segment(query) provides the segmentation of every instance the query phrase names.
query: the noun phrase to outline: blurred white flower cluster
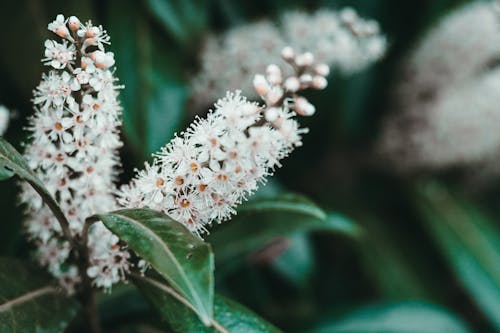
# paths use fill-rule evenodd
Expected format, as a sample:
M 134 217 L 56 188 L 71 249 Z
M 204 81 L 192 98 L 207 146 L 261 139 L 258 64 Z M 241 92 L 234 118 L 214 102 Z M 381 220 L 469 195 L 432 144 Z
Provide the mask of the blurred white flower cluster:
M 339 11 L 321 9 L 312 14 L 297 11 L 287 12 L 282 16 L 280 26 L 269 20 L 264 20 L 237 27 L 222 35 L 209 37 L 200 56 L 201 66 L 199 73 L 192 79 L 192 103 L 200 108 L 210 104 L 229 89 L 241 89 L 248 98 L 253 99 L 259 97 L 251 90 L 251 76 L 255 73 L 262 72 L 269 63 L 281 64 L 278 52 L 286 45 L 292 46 L 299 52 L 309 51 L 315 54 L 317 60 L 330 66 L 333 70 L 348 74 L 358 71 L 382 57 L 386 49 L 386 38 L 381 34 L 377 21 L 363 19 L 351 8 L 347 7 Z
M 10 113 L 8 109 L 5 107 L 6 106 L 0 105 L 0 136 L 2 136 L 6 131 L 8 127 L 9 123 Z
M 65 19 L 61 14 L 48 25 L 48 29 L 58 35 L 62 41 L 49 40 L 45 41 L 45 57 L 42 61 L 50 68 L 34 92 L 33 102 L 36 112 L 30 120 L 31 141 L 26 146 L 25 156 L 44 184 L 58 202 L 69 221 L 73 236 L 81 234 L 85 218 L 96 213 L 106 212 L 115 209 L 114 183 L 119 165 L 117 150 L 122 145 L 119 134 L 121 108 L 117 99 L 119 87 L 113 74 L 114 54 L 105 50 L 105 44 L 109 44 L 109 37 L 101 26 L 94 26 L 90 21 L 84 24 L 74 16 Z M 79 278 L 77 267 L 66 262 L 70 254 L 69 244 L 62 236 L 59 224 L 48 208 L 44 206 L 39 195 L 25 184 L 21 199 L 27 208 L 27 230 L 31 239 L 37 243 L 39 260 L 71 292 Z M 128 268 L 129 253 L 118 245 L 119 239 L 104 227 L 102 223 L 92 225 L 89 234 L 90 267 L 87 272 L 96 286 L 107 288 L 122 279 Z
M 386 120 L 378 150 L 402 170 L 435 169 L 478 162 L 500 153 L 500 132 L 497 127 L 500 122 L 500 68 L 494 64 L 500 59 L 500 35 L 499 14 L 493 2 L 479 2 L 465 6 L 452 13 L 431 30 L 417 46 L 403 67 L 402 72 L 396 91 L 394 109 L 398 112 Z
M 157 154 L 152 164 L 146 164 L 145 169 L 139 172 L 130 184 L 122 187 L 119 202 L 125 207 L 149 207 L 163 212 L 183 224 L 193 232 L 199 234 L 207 231 L 206 227 L 216 221 L 220 223 L 235 213 L 234 208 L 256 190 L 259 183 L 262 183 L 294 148 L 301 145 L 301 135 L 308 130 L 300 128 L 295 118 L 297 114 L 307 116 L 314 114 L 316 108 L 303 97 L 296 94 L 302 89 L 324 89 L 327 84 L 325 77 L 329 72 L 328 65 L 315 62 L 313 54 L 308 52 L 296 54 L 292 48 L 286 46 L 282 53 L 283 58 L 294 70 L 292 75 L 285 75 L 279 66 L 273 64 L 266 67 L 266 75 L 256 75 L 253 81 L 255 90 L 264 101 L 265 105 L 250 102 L 238 92 L 229 92 L 215 104 L 215 108 L 203 119 L 198 118 L 188 129 L 169 143 Z

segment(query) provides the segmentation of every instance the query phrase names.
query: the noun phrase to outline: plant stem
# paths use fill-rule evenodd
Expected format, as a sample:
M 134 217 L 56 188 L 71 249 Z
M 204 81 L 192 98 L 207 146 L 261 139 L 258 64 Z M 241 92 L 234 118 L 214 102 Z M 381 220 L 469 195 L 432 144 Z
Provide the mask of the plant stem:
M 79 243 L 77 248 L 75 249 L 78 256 L 78 268 L 81 279 L 80 301 L 84 310 L 84 315 L 89 327 L 91 333 L 102 333 L 102 330 L 100 322 L 96 300 L 96 293 L 92 286 L 92 281 L 86 273 L 89 266 L 88 236 L 88 232 L 91 225 L 94 221 L 86 220 L 82 230 L 81 242 Z

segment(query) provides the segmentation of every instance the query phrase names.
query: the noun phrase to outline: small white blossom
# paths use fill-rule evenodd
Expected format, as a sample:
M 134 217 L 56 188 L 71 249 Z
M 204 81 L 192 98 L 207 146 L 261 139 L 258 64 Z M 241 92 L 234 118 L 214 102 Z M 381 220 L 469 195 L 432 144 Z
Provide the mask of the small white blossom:
M 252 194 L 274 169 L 281 166 L 279 161 L 285 157 L 296 147 L 301 145 L 301 135 L 307 131 L 300 128 L 294 116 L 299 113 L 311 116 L 314 107 L 302 97 L 298 97 L 294 92 L 287 91 L 284 86 L 290 77 L 282 77 L 282 69 L 276 65 L 267 66 L 266 75 L 256 75 L 254 79 L 255 88 L 266 104 L 263 106 L 250 102 L 238 92 L 229 92 L 215 103 L 215 108 L 203 119 L 197 118 L 185 132 L 175 138 L 156 155 L 152 165 L 146 164 L 144 170 L 139 171 L 131 183 L 122 187 L 118 194 L 120 204 L 125 207 L 149 207 L 163 212 L 183 224 L 194 233 L 200 235 L 215 221 L 219 223 L 229 218 L 235 211 L 235 207 Z M 298 57 L 286 57 L 295 70 L 309 74 L 314 72 L 314 60 L 300 65 Z M 307 110 L 303 112 L 304 106 L 295 102 L 307 103 Z M 315 87 L 306 84 L 302 89 Z
M 34 92 L 33 101 L 36 111 L 30 121 L 31 143 L 27 145 L 25 154 L 31 166 L 50 192 L 58 202 L 69 221 L 71 232 L 75 235 L 81 234 L 85 218 L 97 213 L 106 212 L 117 208 L 113 193 L 119 162 L 116 150 L 122 145 L 119 134 L 121 108 L 117 99 L 119 87 L 113 74 L 114 56 L 103 49 L 103 43 L 109 44 L 109 38 L 100 26 L 96 27 L 89 22 L 82 26 L 75 16 L 66 21 L 60 14 L 48 29 L 65 39 L 61 42 L 50 40 L 45 42 L 45 62 L 54 69 L 43 75 L 41 82 Z M 69 254 L 68 245 L 62 237 L 60 226 L 47 207 L 43 205 L 37 194 L 27 186 L 23 186 L 21 201 L 27 204 L 27 231 L 38 247 L 38 258 L 70 293 L 79 281 L 78 269 L 67 261 Z M 129 252 L 118 244 L 118 238 L 105 228 L 102 223 L 96 223 L 89 230 L 89 255 L 90 267 L 88 273 L 97 287 L 109 288 L 123 278 L 128 269 Z
M 73 63 L 75 56 L 75 46 L 72 44 L 68 45 L 66 41 L 64 41 L 61 43 L 51 40 L 46 40 L 45 44 L 45 57 L 42 61 L 56 69 L 63 69 L 69 64 Z
M 351 74 L 361 70 L 370 64 L 378 60 L 384 55 L 387 45 L 386 38 L 381 34 L 377 21 L 363 19 L 351 8 L 345 8 L 339 12 L 323 9 L 311 14 L 296 11 L 286 12 L 281 18 L 278 24 L 265 20 L 237 27 L 218 37 L 211 36 L 207 40 L 200 56 L 201 70 L 191 81 L 192 93 L 191 102 L 196 106 L 204 107 L 210 104 L 229 89 L 241 89 L 245 95 L 251 99 L 258 98 L 251 86 L 251 77 L 252 73 L 264 72 L 268 63 L 283 65 L 283 61 L 278 57 L 280 49 L 284 61 L 296 60 L 299 65 L 307 66 L 314 62 L 318 64 L 318 75 L 327 76 L 329 72 L 324 70 L 330 68 L 345 74 Z M 295 89 L 295 82 L 289 82 L 288 90 Z M 324 82 L 316 79 L 316 86 L 320 87 L 324 86 Z M 280 75 L 276 75 L 270 81 L 279 80 Z M 265 90 L 265 84 L 259 87 Z M 283 47 L 290 44 L 290 48 Z M 254 81 L 254 86 L 259 83 Z
M 497 128 L 500 121 L 500 110 L 498 106 L 500 102 L 500 70 L 498 65 L 493 65 L 492 60 L 500 58 L 500 26 L 497 13 L 494 9 L 495 2 L 475 2 L 456 10 L 444 18 L 424 36 L 407 58 L 400 71 L 401 75 L 396 86 L 394 97 L 395 112 L 386 119 L 377 149 L 383 157 L 393 162 L 394 166 L 403 171 L 441 169 L 460 166 L 475 166 L 474 175 L 479 173 L 478 163 L 495 160 L 500 150 L 500 133 Z

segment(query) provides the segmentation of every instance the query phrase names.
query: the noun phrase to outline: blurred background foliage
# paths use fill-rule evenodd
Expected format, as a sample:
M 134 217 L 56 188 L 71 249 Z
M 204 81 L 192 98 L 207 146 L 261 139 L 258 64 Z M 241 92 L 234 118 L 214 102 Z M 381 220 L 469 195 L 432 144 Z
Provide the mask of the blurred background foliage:
M 271 231 L 264 248 L 232 258 L 240 240 L 260 236 L 252 234 L 252 224 L 280 225 L 271 214 L 246 217 L 245 229 L 224 227 L 212 234 L 227 244 L 217 251 L 217 291 L 244 304 L 287 332 L 316 328 L 317 332 L 370 332 L 403 331 L 404 323 L 414 323 L 424 332 L 459 332 L 463 331 L 500 332 L 500 240 L 498 198 L 500 187 L 498 181 L 483 192 L 470 191 L 457 181 L 456 172 L 424 173 L 407 177 L 395 174 L 371 153 L 380 128 L 380 120 L 388 108 L 388 99 L 400 62 L 411 47 L 435 21 L 466 0 L 375 1 L 264 0 L 242 1 L 218 0 L 171 0 L 115 1 L 81 0 L 75 1 L 5 0 L 0 3 L 0 29 L 3 41 L 0 57 L 0 103 L 16 110 L 6 138 L 19 146 L 25 135 L 26 117 L 32 114 L 31 93 L 41 78 L 43 42 L 47 37 L 46 25 L 59 13 L 87 18 L 106 27 L 112 39 L 111 50 L 115 52 L 118 76 L 125 87 L 121 94 L 124 115 L 123 181 L 129 180 L 134 167 L 140 167 L 144 160 L 186 126 L 200 110 L 189 108 L 189 77 L 197 70 L 199 53 L 204 35 L 263 17 L 277 18 L 284 9 L 299 8 L 309 10 L 324 7 L 338 8 L 348 5 L 357 9 L 361 16 L 377 19 L 389 40 L 389 50 L 384 60 L 351 77 L 332 76 L 326 92 L 310 96 L 319 113 L 304 123 L 312 130 L 305 138 L 304 147 L 294 153 L 260 195 L 264 197 L 285 191 L 303 193 L 328 212 L 328 226 L 296 228 L 299 232 L 288 234 L 283 229 Z M 101 309 L 105 324 L 118 332 L 152 332 L 157 320 L 147 304 L 131 289 L 124 287 L 103 298 Z M 0 255 L 30 256 L 30 247 L 22 233 L 22 217 L 16 202 L 16 185 L 10 182 L 0 187 L 1 211 Z

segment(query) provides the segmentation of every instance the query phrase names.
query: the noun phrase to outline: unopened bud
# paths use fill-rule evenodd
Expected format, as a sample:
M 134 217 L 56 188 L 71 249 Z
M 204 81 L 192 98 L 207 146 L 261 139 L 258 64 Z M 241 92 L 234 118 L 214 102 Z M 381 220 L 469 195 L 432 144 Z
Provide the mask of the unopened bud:
M 317 74 L 325 77 L 329 75 L 330 71 L 329 65 L 321 63 L 323 64 L 317 64 L 314 68 L 314 72 Z
M 349 7 L 345 7 L 340 13 L 340 17 L 344 24 L 346 24 L 350 25 L 354 23 L 358 17 L 356 12 L 353 8 Z
M 63 38 L 65 38 L 69 36 L 69 31 L 65 25 L 60 25 L 55 29 L 55 33 L 59 36 Z
M 302 97 L 298 97 L 296 98 L 295 99 L 295 109 L 294 109 L 297 114 L 304 116 L 312 116 L 315 112 L 315 106 L 308 102 L 306 98 Z
M 295 60 L 297 66 L 304 67 L 313 65 L 314 61 L 314 55 L 310 52 L 305 52 L 305 53 L 298 55 Z
M 85 34 L 85 37 L 90 38 L 96 37 L 100 33 L 100 29 L 97 27 L 93 26 L 89 28 L 88 28 Z
M 279 117 L 279 109 L 275 107 L 271 107 L 265 111 L 265 118 L 267 122 L 274 123 Z
M 367 21 L 364 26 L 365 34 L 373 36 L 374 35 L 378 34 L 380 30 L 378 22 L 377 22 L 373 20 L 369 20 L 371 21 Z
M 303 88 L 304 89 L 309 87 L 312 81 L 312 76 L 309 74 L 304 74 L 299 77 L 299 79 L 301 88 Z
M 281 53 L 282 58 L 286 61 L 289 62 L 295 59 L 295 53 L 292 47 L 288 46 L 284 48 L 283 49 Z
M 273 64 L 267 66 L 266 71 L 268 81 L 273 85 L 281 84 L 282 80 L 282 74 L 281 70 L 277 65 Z
M 280 101 L 283 96 L 283 92 L 281 88 L 282 87 L 275 87 L 269 91 L 266 96 L 266 101 L 268 105 L 272 105 L 276 104 Z
M 68 20 L 68 24 L 69 28 L 73 31 L 75 31 L 79 29 L 81 24 L 80 20 L 75 16 L 71 16 Z
M 255 89 L 257 93 L 261 96 L 266 95 L 269 90 L 270 89 L 269 84 L 263 75 L 259 74 L 256 74 L 254 77 L 253 84 Z
M 327 81 L 323 76 L 317 75 L 313 77 L 311 85 L 313 89 L 321 90 L 327 87 Z
M 288 91 L 293 93 L 299 90 L 300 86 L 300 82 L 298 78 L 294 76 L 287 78 L 284 84 L 285 89 Z

